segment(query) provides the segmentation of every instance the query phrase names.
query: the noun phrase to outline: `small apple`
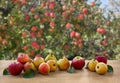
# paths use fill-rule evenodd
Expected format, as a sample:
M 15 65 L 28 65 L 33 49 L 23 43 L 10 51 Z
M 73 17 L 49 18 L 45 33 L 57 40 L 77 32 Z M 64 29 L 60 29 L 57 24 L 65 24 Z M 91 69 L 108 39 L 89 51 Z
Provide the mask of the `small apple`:
M 40 18 L 39 14 L 35 14 L 34 17 L 34 19 L 39 19 Z
M 83 14 L 87 14 L 88 13 L 88 9 L 87 8 L 83 8 L 82 10 Z
M 25 64 L 27 62 L 31 61 L 30 56 L 29 58 L 28 54 L 23 53 L 19 53 L 17 59 L 17 61 L 23 64 Z
M 98 63 L 98 61 L 93 59 L 89 61 L 88 66 L 88 70 L 92 71 L 93 72 L 97 71 L 95 69 L 95 68 Z
M 76 32 L 75 35 L 76 38 L 80 38 L 80 33 Z
M 71 65 L 76 69 L 82 69 L 85 65 L 85 61 L 82 57 L 78 56 L 74 57 L 76 58 L 73 58 Z
M 57 62 L 54 60 L 49 60 L 48 59 L 47 64 L 49 64 L 51 73 L 52 72 L 55 72 L 56 71 L 58 67 L 57 66 Z
M 40 56 L 35 56 L 35 59 L 34 57 L 33 62 L 36 68 L 38 69 L 39 65 L 43 62 L 44 62 L 44 58 L 43 58 Z
M 58 67 L 60 70 L 67 70 L 69 68 L 70 64 L 68 59 L 64 56 L 62 59 L 60 59 L 57 61 Z
M 24 66 L 24 71 L 29 70 L 27 69 L 31 69 L 35 71 L 36 70 L 35 66 L 32 61 L 25 63 Z
M 70 34 L 71 39 L 72 38 L 75 37 L 75 31 L 72 31 Z
M 95 2 L 91 2 L 90 5 L 90 6 L 94 7 L 92 6 L 95 6 Z
M 50 68 L 49 64 L 48 64 L 44 62 L 40 64 L 38 70 L 40 73 L 44 75 L 49 74 L 50 70 Z
M 23 66 L 20 62 L 13 62 L 15 63 L 11 63 L 8 67 L 8 70 L 11 75 L 18 75 L 22 72 Z
M 103 27 L 99 27 L 98 29 L 97 27 L 97 32 L 101 34 L 105 34 L 106 32 L 106 31 Z
M 78 19 L 83 20 L 84 19 L 84 15 L 83 14 L 79 14 Z
M 102 62 L 106 64 L 107 64 L 107 58 L 104 56 L 99 56 L 101 55 L 97 56 L 96 55 L 95 60 L 97 60 L 98 62 Z

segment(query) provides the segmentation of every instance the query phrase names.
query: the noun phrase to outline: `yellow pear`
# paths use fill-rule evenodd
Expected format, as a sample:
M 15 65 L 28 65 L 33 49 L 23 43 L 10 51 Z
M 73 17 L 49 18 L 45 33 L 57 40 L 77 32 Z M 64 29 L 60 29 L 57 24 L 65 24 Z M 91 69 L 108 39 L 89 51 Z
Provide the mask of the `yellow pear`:
M 55 58 L 54 54 L 50 54 L 46 56 L 48 57 L 45 58 L 46 63 L 48 60 L 53 60 L 57 61 L 56 56 Z

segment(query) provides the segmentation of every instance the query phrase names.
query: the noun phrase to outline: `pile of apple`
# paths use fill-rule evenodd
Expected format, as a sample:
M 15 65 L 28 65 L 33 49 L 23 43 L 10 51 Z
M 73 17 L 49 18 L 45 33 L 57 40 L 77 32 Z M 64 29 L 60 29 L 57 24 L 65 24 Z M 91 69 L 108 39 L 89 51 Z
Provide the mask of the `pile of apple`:
M 54 72 L 58 70 L 63 71 L 69 71 L 67 70 L 71 68 L 69 67 L 71 67 L 75 69 L 82 69 L 85 65 L 85 60 L 79 56 L 77 56 L 71 61 L 68 60 L 65 56 L 62 58 L 58 60 L 56 58 L 53 54 L 49 54 L 46 58 L 41 57 L 40 54 L 36 55 L 34 59 L 31 59 L 28 55 L 28 54 L 23 53 L 19 53 L 17 59 L 18 60 L 14 62 L 9 64 L 8 68 L 7 69 L 9 73 L 9 74 L 14 75 L 18 75 L 22 73 L 25 73 L 29 70 L 33 70 L 36 74 L 36 72 L 44 75 L 51 73 L 49 72 Z
M 95 59 L 90 60 L 87 64 L 86 68 L 89 70 L 93 72 L 96 72 L 101 75 L 106 74 L 108 72 L 113 72 L 113 70 L 112 66 L 108 65 L 107 62 L 107 58 L 104 56 L 96 56 Z
M 78 56 L 74 57 L 70 62 L 64 55 L 64 57 L 58 60 L 56 58 L 53 54 L 49 54 L 48 56 L 44 58 L 39 55 L 41 54 L 36 55 L 34 59 L 31 59 L 28 55 L 28 54 L 23 53 L 19 53 L 17 59 L 17 61 L 9 64 L 8 66 L 9 67 L 5 69 L 4 69 L 3 73 L 5 73 L 7 69 L 8 73 L 11 75 L 18 75 L 22 73 L 23 73 L 24 76 L 22 77 L 30 78 L 36 75 L 35 74 L 35 73 L 39 73 L 45 75 L 49 74 L 50 72 L 54 72 L 58 70 L 63 71 L 68 71 L 69 73 L 73 73 L 74 71 L 74 69 L 80 70 L 81 69 L 85 66 L 85 61 L 82 57 Z M 94 59 L 96 60 L 90 60 L 87 65 L 88 70 L 92 71 L 96 71 L 99 74 L 105 74 L 108 70 L 108 68 L 106 64 L 107 64 L 107 60 L 106 57 L 102 56 L 98 56 Z

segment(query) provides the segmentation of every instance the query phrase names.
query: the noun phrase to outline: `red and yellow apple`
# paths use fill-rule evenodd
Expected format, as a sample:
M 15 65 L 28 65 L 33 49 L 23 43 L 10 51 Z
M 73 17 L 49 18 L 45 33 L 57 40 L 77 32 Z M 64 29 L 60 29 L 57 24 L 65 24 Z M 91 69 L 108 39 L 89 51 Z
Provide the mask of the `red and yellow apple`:
M 31 61 L 30 56 L 29 58 L 28 54 L 23 53 L 19 53 L 17 59 L 17 61 L 23 64 L 25 64 L 27 62 Z
M 44 75 L 49 74 L 50 70 L 50 68 L 49 64 L 48 64 L 44 62 L 40 64 L 38 70 L 40 73 Z
M 44 62 L 44 58 L 43 58 L 40 56 L 36 56 L 33 60 L 33 62 L 36 68 L 38 69 L 39 65 L 43 62 Z
M 35 71 L 36 70 L 35 66 L 32 61 L 25 63 L 24 66 L 24 71 L 29 70 L 27 69 L 31 69 Z

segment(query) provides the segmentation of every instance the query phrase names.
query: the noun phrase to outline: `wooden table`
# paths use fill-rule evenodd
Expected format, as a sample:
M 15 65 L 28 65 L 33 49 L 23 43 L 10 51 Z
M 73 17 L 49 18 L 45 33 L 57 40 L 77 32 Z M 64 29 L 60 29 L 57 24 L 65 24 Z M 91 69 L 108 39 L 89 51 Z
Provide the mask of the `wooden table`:
M 120 83 L 120 60 L 114 60 L 108 61 L 108 64 L 112 65 L 114 69 L 114 72 L 112 73 L 108 73 L 104 75 L 98 75 L 97 73 L 93 72 L 91 72 L 85 69 L 81 70 L 76 70 L 75 73 L 71 74 L 66 72 L 67 71 L 60 71 L 52 72 L 48 75 L 35 74 L 37 75 L 33 78 L 23 78 L 22 75 L 15 76 L 9 75 L 4 76 L 2 75 L 3 69 L 7 67 L 11 62 L 12 62 L 14 61 L 6 60 L 8 61 L 2 60 L 0 62 L 0 83 Z

